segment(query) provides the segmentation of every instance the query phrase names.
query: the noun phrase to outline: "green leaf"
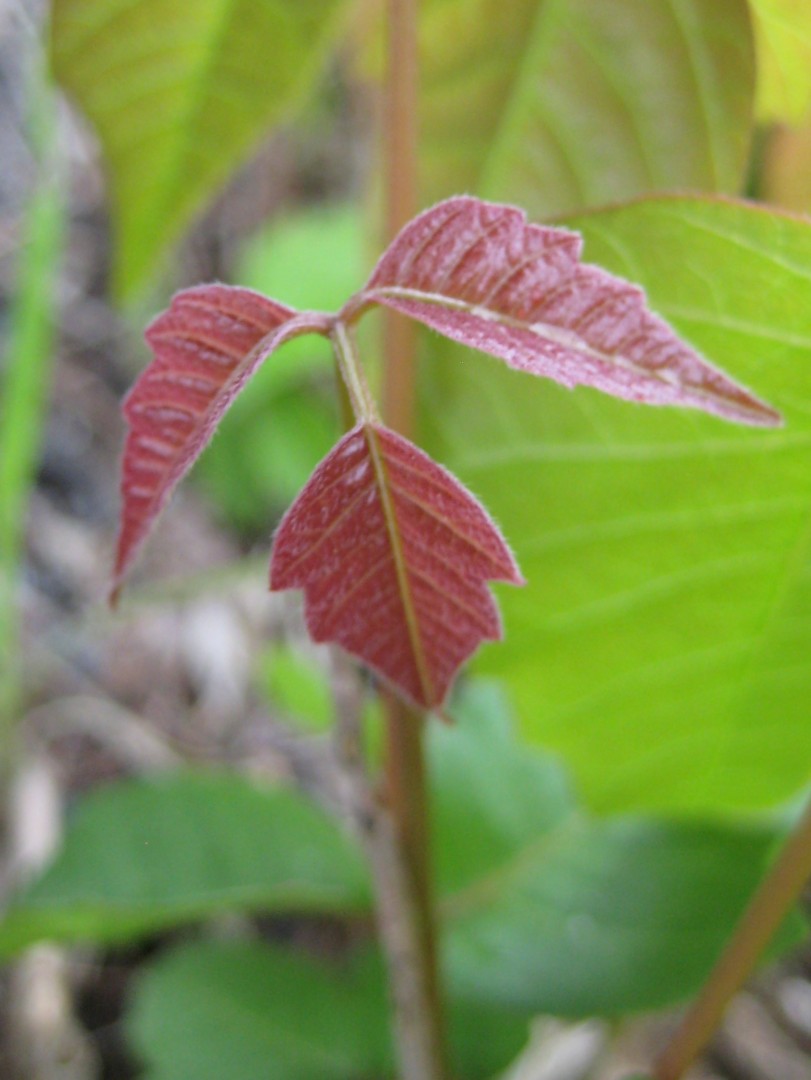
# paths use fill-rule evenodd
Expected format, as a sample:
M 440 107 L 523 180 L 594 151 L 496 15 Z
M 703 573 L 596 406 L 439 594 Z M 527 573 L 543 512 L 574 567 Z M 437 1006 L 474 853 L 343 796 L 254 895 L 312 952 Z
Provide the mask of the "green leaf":
M 754 19 L 758 66 L 757 109 L 760 119 L 767 121 L 785 121 L 799 124 L 811 105 L 811 6 L 804 0 L 751 0 Z
M 226 911 L 306 911 L 355 912 L 368 909 L 366 872 L 356 848 L 327 817 L 293 791 L 263 788 L 237 776 L 183 772 L 144 781 L 127 781 L 97 790 L 84 801 L 71 825 L 63 850 L 45 874 L 11 907 L 0 927 L 0 955 L 7 955 L 42 937 L 63 940 L 121 941 Z
M 147 1080 L 268 1080 L 353 1080 L 357 1077 L 387 1075 L 392 1071 L 383 985 L 355 965 L 335 965 L 332 970 L 300 955 L 287 954 L 258 943 L 190 945 L 166 954 L 140 979 L 128 1028 L 135 1050 L 147 1066 Z
M 76 100 L 97 130 L 110 179 L 113 219 L 118 242 L 117 284 L 124 294 L 141 285 L 154 268 L 159 256 L 244 159 L 266 128 L 282 120 L 312 82 L 343 6 L 340 0 L 312 0 L 304 5 L 271 0 L 258 4 L 245 0 L 135 0 L 124 5 L 101 0 L 55 0 L 52 13 L 52 62 L 57 78 Z
M 335 709 L 325 672 L 312 660 L 286 646 L 277 643 L 269 647 L 261 657 L 259 667 L 261 684 L 272 708 L 280 709 L 285 718 L 289 718 L 306 729 L 322 732 L 328 730 L 333 722 Z
M 772 830 L 751 828 L 738 834 L 730 827 L 624 818 L 595 822 L 575 818 L 516 850 L 508 861 L 488 868 L 479 880 L 442 904 L 448 928 L 444 960 L 455 994 L 481 1002 L 572 1017 L 614 1015 L 660 1007 L 688 997 L 700 987 L 760 878 L 774 839 Z M 797 925 L 783 945 L 801 940 Z
M 482 498 L 513 544 L 528 587 L 501 591 L 508 641 L 481 652 L 479 666 L 506 678 L 526 737 L 561 754 L 590 805 L 604 809 L 730 810 L 772 805 L 798 791 L 808 781 L 811 745 L 806 703 L 811 697 L 811 586 L 809 567 L 811 493 L 811 224 L 735 202 L 678 198 L 645 201 L 575 219 L 586 240 L 586 258 L 645 285 L 652 305 L 700 351 L 785 413 L 786 427 L 770 433 L 743 430 L 692 412 L 634 407 L 583 389 L 574 392 L 508 372 L 478 357 L 431 366 L 426 407 L 436 431 L 430 448 Z
M 745 0 L 540 0 L 524 0 L 496 5 L 483 0 L 429 0 L 422 6 L 421 63 L 424 108 L 420 123 L 427 202 L 463 190 L 518 203 L 540 218 L 656 190 L 691 189 L 734 192 L 740 190 L 749 147 L 755 81 L 752 34 Z
M 247 242 L 238 261 L 237 276 L 239 283 L 276 298 L 297 309 L 338 310 L 352 293 L 362 286 L 368 268 L 364 263 L 364 232 L 362 216 L 358 206 L 346 202 L 298 208 L 274 221 Z
M 280 379 L 274 369 L 275 356 L 245 389 L 219 425 L 213 451 L 203 454 L 195 475 L 206 493 L 229 523 L 249 536 L 261 536 L 269 560 L 267 539 L 272 527 L 309 478 L 315 465 L 334 445 L 338 431 L 337 410 L 317 381 L 300 379 L 286 388 L 278 387 Z M 317 344 L 311 355 L 302 361 L 302 369 L 321 362 L 323 355 Z M 284 346 L 279 355 L 280 366 L 287 366 Z M 307 335 L 314 343 L 322 339 Z
M 700 986 L 749 899 L 783 830 L 765 822 L 738 827 L 704 822 L 670 822 L 624 816 L 603 820 L 587 817 L 568 794 L 558 766 L 518 743 L 511 734 L 498 696 L 491 687 L 455 707 L 458 724 L 431 731 L 435 778 L 435 840 L 446 979 L 456 998 L 533 1013 L 544 1012 L 567 1016 L 612 1015 L 660 1006 L 688 996 Z M 798 920 L 786 927 L 781 945 L 798 940 Z
M 146 1080 L 268 1080 L 356 1080 L 360 1077 L 390 1077 L 394 1071 L 390 1041 L 387 996 L 379 963 L 371 955 L 329 965 L 258 943 L 188 945 L 162 956 L 140 980 L 128 1026 L 131 1040 L 147 1067 Z M 509 1062 L 526 1040 L 526 1021 L 480 1008 L 450 1007 L 452 1055 L 464 1080 L 484 1080 Z
M 257 681 L 272 710 L 281 710 L 283 717 L 305 730 L 322 733 L 330 729 L 335 719 L 335 706 L 328 668 L 316 663 L 314 659 L 284 644 L 274 643 L 258 658 Z M 366 742 L 371 761 L 376 762 L 379 757 L 374 742 L 383 724 L 382 703 L 376 695 L 368 694 L 363 707 L 363 725 L 367 732 Z

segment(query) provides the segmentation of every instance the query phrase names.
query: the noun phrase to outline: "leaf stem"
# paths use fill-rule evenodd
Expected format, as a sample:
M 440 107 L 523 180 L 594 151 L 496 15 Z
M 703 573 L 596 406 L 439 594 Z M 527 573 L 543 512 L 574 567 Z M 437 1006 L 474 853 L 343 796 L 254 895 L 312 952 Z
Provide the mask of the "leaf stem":
M 338 317 L 333 323 L 330 333 L 337 365 L 353 414 L 357 423 L 372 423 L 379 422 L 377 407 L 368 385 L 356 348 L 352 328 Z
M 403 867 L 411 924 L 410 935 L 416 946 L 408 973 L 395 963 L 389 966 L 402 1080 L 443 1080 L 448 1075 L 444 1042 L 443 1014 L 438 972 L 435 921 L 430 868 L 428 799 L 424 753 L 425 718 L 392 695 L 385 695 L 386 723 L 385 792 Z M 390 241 L 417 211 L 418 59 L 417 26 L 418 0 L 388 0 L 388 56 L 385 92 L 385 159 L 386 241 Z M 415 324 L 392 311 L 386 311 L 384 323 L 383 413 L 388 425 L 408 438 L 414 426 L 415 396 Z M 402 1008 L 403 990 L 410 980 L 415 985 L 414 1010 Z
M 725 949 L 697 998 L 657 1062 L 653 1072 L 654 1080 L 680 1080 L 706 1046 L 721 1021 L 728 1005 L 748 977 L 765 948 L 796 901 L 811 875 L 811 800 L 800 819 L 750 902 Z
M 415 214 L 417 207 L 418 82 L 417 0 L 388 0 L 388 58 L 385 94 L 385 226 L 388 243 Z M 384 324 L 384 340 L 383 413 L 391 427 L 406 437 L 410 436 L 413 423 L 415 396 L 415 328 L 413 322 L 393 313 L 387 313 Z
M 446 1076 L 441 1070 L 442 1048 L 434 1042 L 435 1026 L 426 1024 L 426 1017 L 438 1016 L 425 975 L 425 924 L 420 913 L 413 885 L 412 867 L 404 857 L 398 826 L 391 809 L 370 785 L 366 774 L 362 742 L 361 718 L 362 694 L 355 665 L 336 649 L 333 653 L 333 684 L 337 712 L 335 747 L 342 787 L 339 798 L 363 844 L 369 863 L 375 890 L 375 911 L 382 951 L 386 959 L 393 1010 L 401 1080 L 434 1080 Z

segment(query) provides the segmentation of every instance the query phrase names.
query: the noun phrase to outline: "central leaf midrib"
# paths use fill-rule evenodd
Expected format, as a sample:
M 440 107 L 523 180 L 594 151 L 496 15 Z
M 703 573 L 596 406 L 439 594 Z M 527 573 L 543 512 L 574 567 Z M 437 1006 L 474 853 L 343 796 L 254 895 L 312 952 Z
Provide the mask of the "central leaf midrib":
M 401 535 L 395 512 L 384 455 L 374 425 L 364 424 L 364 432 L 376 479 L 390 546 L 411 649 L 419 681 L 425 701 L 431 703 L 436 701 L 436 695 L 422 640 L 421 633 L 410 585 Z

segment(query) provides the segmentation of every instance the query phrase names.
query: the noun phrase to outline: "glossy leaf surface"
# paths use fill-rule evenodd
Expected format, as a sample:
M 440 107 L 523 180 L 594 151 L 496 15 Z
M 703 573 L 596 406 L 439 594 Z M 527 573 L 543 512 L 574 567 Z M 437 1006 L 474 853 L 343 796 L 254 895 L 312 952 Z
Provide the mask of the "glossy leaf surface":
M 551 378 L 570 388 L 584 384 L 627 399 L 648 404 L 692 406 L 742 423 L 773 425 L 780 422 L 780 415 L 704 360 L 648 309 L 642 289 L 580 261 L 581 240 L 569 231 L 529 224 L 520 209 L 458 196 L 427 210 L 405 227 L 383 255 L 361 295 L 423 322 L 451 339 L 498 357 L 517 370 Z
M 51 55 L 55 74 L 90 119 L 99 136 L 111 184 L 112 214 L 117 237 L 116 280 L 121 291 L 132 291 L 151 273 L 160 254 L 242 161 L 269 125 L 278 122 L 313 82 L 342 6 L 339 0 L 312 0 L 300 5 L 277 0 L 133 0 L 123 5 L 103 0 L 55 0 L 51 22 Z
M 426 444 L 483 498 L 514 545 L 529 587 L 503 596 L 507 641 L 479 659 L 480 666 L 507 678 L 525 736 L 563 755 L 590 805 L 615 810 L 632 808 L 708 812 L 771 805 L 796 793 L 809 779 L 811 740 L 806 704 L 811 698 L 811 559 L 808 525 L 811 506 L 811 227 L 808 222 L 742 204 L 688 198 L 653 200 L 581 217 L 571 223 L 584 234 L 586 257 L 644 284 L 652 307 L 727 371 L 764 395 L 785 415 L 786 427 L 770 432 L 730 428 L 696 412 L 635 409 L 583 390 L 569 395 L 550 383 L 518 377 L 494 364 L 470 364 L 466 352 L 426 365 L 425 415 L 436 431 Z M 470 439 L 471 415 L 476 416 L 476 438 Z
M 113 584 L 117 591 L 156 518 L 182 477 L 187 473 L 212 436 L 219 420 L 258 366 L 281 344 L 298 335 L 323 328 L 323 318 L 309 314 L 298 314 L 290 308 L 245 289 L 210 284 L 178 292 L 168 310 L 157 317 L 145 333 L 155 357 L 126 398 L 123 410 L 130 428 L 125 447 L 121 486 L 123 508 Z
M 150 1080 L 265 1080 L 353 1080 L 359 1077 L 388 1077 L 394 1075 L 387 992 L 381 964 L 375 955 L 356 956 L 329 964 L 261 942 L 206 943 L 186 945 L 162 956 L 141 976 L 127 1028 L 141 1058 L 148 1063 Z M 470 1080 L 488 1080 L 508 1064 L 527 1040 L 527 1021 L 521 1015 L 453 1001 L 448 1002 L 449 1040 L 455 1074 Z
M 673 190 L 740 192 L 748 157 L 755 88 L 755 68 L 750 14 L 745 0 L 516 0 L 499 5 L 486 0 L 426 0 L 421 6 L 421 155 L 426 203 L 462 191 L 521 204 L 536 219 L 658 191 Z
M 307 626 L 314 641 L 337 643 L 379 673 L 417 706 L 429 709 L 441 705 L 457 669 L 482 641 L 499 639 L 501 630 L 497 607 L 485 584 L 489 580 L 523 582 L 502 536 L 481 506 L 453 477 L 407 440 L 377 424 L 364 424 L 352 429 L 322 462 L 280 524 L 274 540 L 270 579 L 271 589 L 304 588 Z

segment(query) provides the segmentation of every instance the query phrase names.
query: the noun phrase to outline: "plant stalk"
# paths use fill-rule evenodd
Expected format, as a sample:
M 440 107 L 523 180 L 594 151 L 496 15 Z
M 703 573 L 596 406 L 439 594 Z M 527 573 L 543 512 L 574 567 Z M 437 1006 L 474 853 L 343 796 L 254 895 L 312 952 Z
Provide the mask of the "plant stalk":
M 417 0 L 388 0 L 388 50 L 384 108 L 385 239 L 388 243 L 417 212 L 418 81 Z M 383 413 L 388 424 L 404 436 L 410 437 L 413 424 L 415 401 L 415 324 L 394 312 L 386 311 L 384 323 Z
M 798 899 L 803 888 L 811 876 L 811 800 L 745 911 L 725 949 L 699 994 L 656 1064 L 653 1073 L 655 1080 L 680 1080 L 704 1049 L 721 1022 L 731 1000 L 744 984 L 764 950 Z
M 430 860 L 428 797 L 424 751 L 425 718 L 392 695 L 386 695 L 385 799 L 394 828 L 393 839 L 399 851 L 405 906 L 411 925 L 407 936 L 415 946 L 407 959 L 409 967 L 390 959 L 389 973 L 402 1080 L 443 1080 L 447 1077 L 442 1002 L 439 981 Z M 388 0 L 388 38 L 384 114 L 385 139 L 384 160 L 386 238 L 389 242 L 417 211 L 418 81 L 417 0 Z M 387 424 L 408 438 L 414 427 L 416 347 L 415 324 L 388 310 L 384 317 L 383 413 Z

